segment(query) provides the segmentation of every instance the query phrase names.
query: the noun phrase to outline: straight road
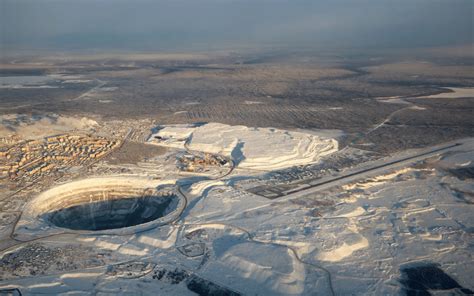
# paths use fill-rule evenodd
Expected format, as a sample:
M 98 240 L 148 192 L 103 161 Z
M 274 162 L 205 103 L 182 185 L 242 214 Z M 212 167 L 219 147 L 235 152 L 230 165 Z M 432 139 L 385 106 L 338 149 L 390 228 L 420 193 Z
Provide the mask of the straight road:
M 401 153 L 389 158 L 385 158 L 358 166 L 351 169 L 339 176 L 333 176 L 307 182 L 307 186 L 303 186 L 292 191 L 287 192 L 286 196 L 271 200 L 275 202 L 284 201 L 333 187 L 338 186 L 376 175 L 380 175 L 386 171 L 395 169 L 401 167 L 405 167 L 433 156 L 450 151 L 465 151 L 474 150 L 474 138 L 470 138 L 444 144 L 413 151 Z

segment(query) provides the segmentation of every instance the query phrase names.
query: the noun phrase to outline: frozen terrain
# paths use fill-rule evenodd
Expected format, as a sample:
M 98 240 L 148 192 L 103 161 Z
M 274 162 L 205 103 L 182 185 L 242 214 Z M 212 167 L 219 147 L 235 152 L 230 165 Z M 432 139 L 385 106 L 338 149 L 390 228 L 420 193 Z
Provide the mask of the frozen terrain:
M 92 119 L 84 117 L 74 117 L 54 115 L 44 116 L 32 116 L 13 114 L 7 114 L 5 115 L 0 115 L 0 137 L 16 136 L 25 139 L 37 139 L 42 138 L 48 135 L 60 134 L 74 130 L 91 131 L 98 123 Z
M 474 289 L 470 276 L 474 271 L 471 263 L 472 249 L 469 241 L 474 222 L 471 214 L 473 186 L 471 181 L 465 182 L 449 171 L 469 167 L 474 152 L 470 146 L 471 150 L 435 158 L 414 167 L 393 171 L 374 177 L 345 185 L 341 189 L 318 193 L 281 203 L 273 203 L 239 191 L 221 183 L 208 182 L 199 190 L 188 189 L 187 193 L 190 204 L 179 223 L 158 228 L 130 236 L 79 236 L 62 243 L 83 250 L 86 246 L 106 255 L 107 267 L 98 267 L 61 272 L 48 265 L 45 272 L 52 275 L 17 277 L 24 267 L 9 275 L 3 274 L 2 288 L 18 288 L 25 294 L 51 294 L 64 295 L 93 293 L 99 295 L 140 293 L 144 295 L 155 295 L 157 291 L 170 295 L 193 295 L 214 289 L 223 295 L 253 294 L 262 295 L 381 295 L 405 294 L 412 289 L 409 277 L 421 269 L 429 283 L 420 284 L 417 291 L 433 292 L 439 295 L 468 293 Z M 3 254 L 3 269 L 10 265 L 6 258 L 24 252 L 24 260 L 31 260 L 26 256 L 57 246 L 62 238 L 58 236 L 46 240 L 27 243 Z
M 182 125 L 166 126 L 150 137 L 151 143 L 173 147 L 185 147 L 190 150 L 219 154 L 231 157 L 236 165 L 241 168 L 260 170 L 271 170 L 306 164 L 317 161 L 322 157 L 338 151 L 338 141 L 327 136 L 294 131 L 288 131 L 271 128 L 252 128 L 244 126 L 233 126 L 217 123 L 209 123 L 199 126 Z
M 474 88 L 472 87 L 467 87 L 463 88 L 457 87 L 453 87 L 449 88 L 444 88 L 450 92 L 445 92 L 438 94 L 434 95 L 426 96 L 426 98 L 445 98 L 449 99 L 454 98 L 473 98 L 474 96 Z
M 27 295 L 158 295 L 429 295 L 463 295 L 473 292 L 472 242 L 474 191 L 473 176 L 474 140 L 470 138 L 421 149 L 416 149 L 324 172 L 326 162 L 344 163 L 368 155 L 365 151 L 348 148 L 339 150 L 334 131 L 308 132 L 237 126 L 210 123 L 201 125 L 177 125 L 161 127 L 148 138 L 148 143 L 172 147 L 168 153 L 137 164 L 124 164 L 112 173 L 105 162 L 96 164 L 105 170 L 102 176 L 63 183 L 36 195 L 26 204 L 19 204 L 2 213 L 0 233 L 6 240 L 0 255 L 0 292 Z M 184 152 L 191 153 L 196 151 L 223 155 L 232 159 L 236 168 L 222 175 L 180 174 L 174 161 Z M 297 190 L 287 190 L 284 197 L 268 198 L 251 192 L 253 181 L 273 189 L 292 185 L 289 178 L 279 181 L 268 172 L 292 175 L 319 164 L 322 176 L 297 184 Z M 159 191 L 172 192 L 174 197 L 161 215 L 155 217 L 151 209 L 165 204 L 152 199 L 145 203 L 133 201 L 142 197 L 161 197 Z M 108 229 L 86 225 L 88 221 L 113 225 Z M 134 223 L 134 213 L 143 219 Z

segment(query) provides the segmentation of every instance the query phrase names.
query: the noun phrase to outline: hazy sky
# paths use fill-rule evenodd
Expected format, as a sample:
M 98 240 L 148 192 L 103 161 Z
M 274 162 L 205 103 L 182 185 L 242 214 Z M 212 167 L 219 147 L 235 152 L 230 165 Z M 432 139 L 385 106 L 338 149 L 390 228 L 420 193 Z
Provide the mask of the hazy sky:
M 376 47 L 411 47 L 473 43 L 473 0 L 467 0 L 298 0 L 79 0 L 0 0 L 0 39 L 3 49 L 32 48 L 81 49 L 120 49 L 143 50 L 158 49 L 183 50 L 227 47 L 237 45 L 255 47 L 271 45 L 302 47 L 307 46 L 338 47 Z

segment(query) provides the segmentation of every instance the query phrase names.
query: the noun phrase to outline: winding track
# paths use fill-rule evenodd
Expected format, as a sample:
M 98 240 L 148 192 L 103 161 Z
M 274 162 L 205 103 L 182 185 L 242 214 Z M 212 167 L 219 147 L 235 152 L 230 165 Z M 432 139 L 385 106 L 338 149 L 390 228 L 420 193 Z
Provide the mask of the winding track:
M 256 243 L 267 245 L 273 245 L 278 247 L 282 247 L 291 250 L 297 261 L 304 265 L 308 265 L 312 267 L 323 271 L 327 275 L 328 281 L 328 285 L 332 296 L 335 295 L 332 283 L 331 274 L 327 269 L 319 265 L 312 263 L 307 262 L 302 260 L 295 249 L 291 246 L 270 242 L 262 241 L 257 239 L 247 230 L 241 227 L 236 226 L 229 224 L 218 222 L 200 223 L 195 224 L 191 223 L 186 223 L 181 226 L 199 226 L 212 225 L 221 225 L 227 227 L 233 228 L 245 233 L 249 241 Z
M 327 275 L 328 283 L 329 288 L 332 296 L 336 295 L 335 294 L 332 283 L 332 277 L 330 271 L 322 266 L 302 260 L 298 254 L 295 248 L 287 245 L 270 242 L 262 241 L 257 239 L 247 230 L 241 227 L 236 226 L 229 224 L 220 222 L 198 223 L 185 223 L 180 225 L 180 228 L 188 226 L 201 226 L 213 224 L 221 225 L 232 228 L 236 229 L 246 234 L 249 240 L 253 242 L 263 244 L 272 245 L 289 249 L 294 255 L 297 261 L 301 263 L 323 271 Z M 178 190 L 185 199 L 185 208 L 188 203 L 188 199 L 185 192 L 179 186 Z M 175 222 L 179 222 L 178 218 Z

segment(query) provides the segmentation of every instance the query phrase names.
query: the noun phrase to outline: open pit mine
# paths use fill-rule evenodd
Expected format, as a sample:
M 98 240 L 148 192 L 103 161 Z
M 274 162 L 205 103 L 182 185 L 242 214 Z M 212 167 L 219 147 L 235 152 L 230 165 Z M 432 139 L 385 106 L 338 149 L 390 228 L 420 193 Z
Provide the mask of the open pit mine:
M 459 270 L 473 270 L 469 260 L 472 251 L 465 239 L 474 226 L 473 218 L 465 208 L 472 205 L 472 166 L 474 139 L 468 138 L 387 155 L 379 154 L 345 145 L 345 133 L 336 130 L 312 131 L 225 125 L 220 123 L 157 125 L 150 121 L 136 121 L 127 123 L 105 122 L 94 126 L 96 137 L 80 130 L 28 141 L 17 140 L 2 149 L 6 186 L 0 188 L 10 197 L 0 200 L 0 295 L 134 294 L 155 295 L 347 295 L 355 285 L 360 290 L 374 289 L 374 294 L 385 295 L 406 291 L 420 291 L 411 279 L 426 271 L 430 275 L 423 285 L 431 290 L 471 293 L 470 277 Z M 421 260 L 428 254 L 448 268 Z M 454 259 L 460 262 L 457 266 L 450 264 Z

